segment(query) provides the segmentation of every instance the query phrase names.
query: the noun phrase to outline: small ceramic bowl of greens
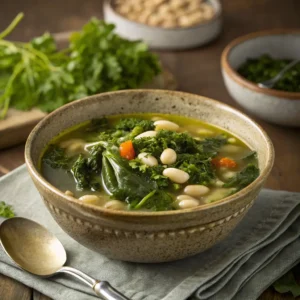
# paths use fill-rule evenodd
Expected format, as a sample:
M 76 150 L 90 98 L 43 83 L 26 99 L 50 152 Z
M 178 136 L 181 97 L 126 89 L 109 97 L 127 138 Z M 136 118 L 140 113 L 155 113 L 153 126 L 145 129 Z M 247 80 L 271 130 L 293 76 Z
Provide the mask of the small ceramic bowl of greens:
M 103 93 L 76 101 L 62 107 L 45 117 L 35 128 L 28 139 L 25 152 L 26 162 L 31 176 L 47 207 L 59 225 L 73 238 L 87 247 L 112 258 L 128 261 L 153 263 L 176 260 L 201 252 L 226 237 L 241 220 L 256 198 L 271 170 L 274 157 L 272 144 L 265 132 L 255 123 L 237 110 L 218 102 L 198 95 L 162 90 L 125 90 L 116 92 Z
M 288 64 L 292 61 L 300 58 L 300 30 L 272 30 L 248 34 L 232 41 L 224 50 L 222 54 L 221 63 L 222 71 L 225 84 L 231 96 L 243 107 L 249 112 L 256 116 L 269 122 L 287 126 L 300 126 L 300 64 L 297 64 L 283 75 L 282 77 L 271 89 L 259 87 L 257 84 L 272 78 Z

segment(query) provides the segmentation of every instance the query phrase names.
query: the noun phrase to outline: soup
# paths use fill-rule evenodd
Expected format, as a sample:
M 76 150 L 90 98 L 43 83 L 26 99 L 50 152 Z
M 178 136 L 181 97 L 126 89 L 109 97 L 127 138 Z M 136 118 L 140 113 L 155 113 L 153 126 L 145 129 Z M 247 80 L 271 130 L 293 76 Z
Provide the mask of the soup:
M 53 185 L 70 196 L 78 199 L 83 202 L 116 210 L 126 210 L 161 211 L 192 208 L 220 200 L 244 188 L 257 178 L 259 174 L 256 152 L 252 150 L 240 140 L 231 134 L 211 125 L 198 120 L 180 116 L 160 114 L 134 114 L 112 116 L 87 122 L 69 129 L 52 140 L 45 150 L 41 158 L 41 168 L 43 176 Z

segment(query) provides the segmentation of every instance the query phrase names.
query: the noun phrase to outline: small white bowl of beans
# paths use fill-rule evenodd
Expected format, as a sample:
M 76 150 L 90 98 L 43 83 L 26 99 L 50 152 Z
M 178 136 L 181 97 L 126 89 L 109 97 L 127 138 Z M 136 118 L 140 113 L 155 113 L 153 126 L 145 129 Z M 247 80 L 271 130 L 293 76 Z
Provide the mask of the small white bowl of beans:
M 219 0 L 107 0 L 104 4 L 104 17 L 106 22 L 115 24 L 117 33 L 123 37 L 132 40 L 144 40 L 151 48 L 162 49 L 179 49 L 190 48 L 203 45 L 211 41 L 217 37 L 221 31 L 222 24 L 221 15 L 222 9 Z

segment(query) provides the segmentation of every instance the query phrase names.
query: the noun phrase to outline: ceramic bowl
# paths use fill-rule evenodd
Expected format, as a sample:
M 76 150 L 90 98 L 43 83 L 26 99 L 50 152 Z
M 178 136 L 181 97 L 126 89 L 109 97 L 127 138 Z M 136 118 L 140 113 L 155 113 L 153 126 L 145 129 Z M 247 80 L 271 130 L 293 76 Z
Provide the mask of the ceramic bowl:
M 207 0 L 212 5 L 216 12 L 214 17 L 209 21 L 192 27 L 182 28 L 165 28 L 150 26 L 140 23 L 132 21 L 122 16 L 115 11 L 112 4 L 114 2 L 110 0 L 104 2 L 104 18 L 106 22 L 116 24 L 116 32 L 121 36 L 130 40 L 144 40 L 151 48 L 162 49 L 181 49 L 190 48 L 203 45 L 213 40 L 220 34 L 222 27 L 222 22 L 221 18 L 222 10 L 221 3 L 217 0 Z
M 47 116 L 34 128 L 27 141 L 25 152 L 26 163 L 30 174 L 48 209 L 62 229 L 81 244 L 95 251 L 114 259 L 136 262 L 145 262 L 149 263 L 171 261 L 184 258 L 200 252 L 210 247 L 227 236 L 240 221 L 251 206 L 258 194 L 270 172 L 272 167 L 274 156 L 272 143 L 262 128 L 242 113 L 224 104 L 201 96 L 180 92 L 161 90 L 127 90 L 123 91 L 104 93 L 73 102 L 60 108 Z M 247 187 L 239 192 L 216 203 L 203 205 L 193 209 L 161 212 L 136 212 L 111 210 L 87 204 L 66 195 L 44 179 L 39 170 L 39 159 L 43 150 L 52 138 L 69 127 L 88 120 L 114 114 L 145 112 L 178 114 L 203 120 L 229 131 L 237 136 L 253 149 L 257 150 L 261 175 Z
M 300 30 L 271 30 L 248 34 L 234 40 L 224 49 L 221 59 L 221 64 L 224 81 L 227 88 L 231 96 L 243 107 L 249 112 L 254 115 L 269 122 L 287 126 L 300 126 L 300 93 L 289 92 L 260 88 L 254 83 L 247 80 L 238 74 L 236 70 L 249 58 L 255 58 L 267 53 L 276 58 L 300 59 Z

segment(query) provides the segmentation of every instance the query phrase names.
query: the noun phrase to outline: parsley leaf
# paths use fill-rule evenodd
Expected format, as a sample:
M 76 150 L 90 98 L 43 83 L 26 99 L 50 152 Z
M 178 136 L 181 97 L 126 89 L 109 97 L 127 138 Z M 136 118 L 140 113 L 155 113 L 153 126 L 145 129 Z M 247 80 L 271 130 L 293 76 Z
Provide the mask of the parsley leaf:
M 147 45 L 140 41 L 130 41 L 122 38 L 114 32 L 114 25 L 107 24 L 103 21 L 93 18 L 78 32 L 72 34 L 68 48 L 58 52 L 53 36 L 48 33 L 34 39 L 29 43 L 13 42 L 4 39 L 17 25 L 24 16 L 20 13 L 12 22 L 10 26 L 0 34 L 0 119 L 6 116 L 9 106 L 21 110 L 28 110 L 36 106 L 46 112 L 50 112 L 63 105 L 74 100 L 101 92 L 137 88 L 153 80 L 162 70 L 157 56 L 149 51 Z
M 4 201 L 1 201 L 0 204 L 0 217 L 9 218 L 11 218 L 15 216 L 15 214 L 11 205 L 6 204 Z
M 292 293 L 294 297 L 296 297 L 300 296 L 300 286 L 297 282 L 292 271 L 290 271 L 279 279 L 273 284 L 273 286 L 277 292 L 282 293 L 286 293 L 290 292 Z

